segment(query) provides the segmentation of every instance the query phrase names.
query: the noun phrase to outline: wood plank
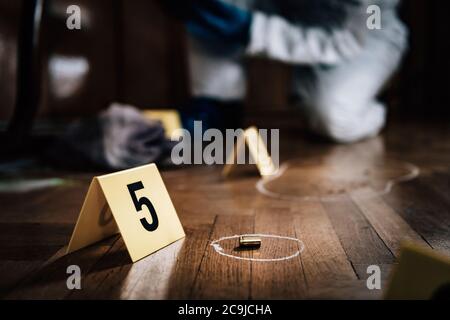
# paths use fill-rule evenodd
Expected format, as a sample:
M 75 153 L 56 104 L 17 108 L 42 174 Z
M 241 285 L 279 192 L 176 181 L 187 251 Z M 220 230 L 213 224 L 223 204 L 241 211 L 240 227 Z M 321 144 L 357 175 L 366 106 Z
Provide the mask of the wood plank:
M 70 299 L 119 299 L 122 291 L 122 286 L 124 286 L 124 278 L 132 266 L 132 262 L 122 238 L 119 235 L 117 239 L 106 254 L 101 257 L 83 277 L 83 290 L 72 290 L 67 297 Z
M 193 287 L 191 298 L 196 299 L 248 299 L 250 296 L 251 282 L 251 262 L 222 256 L 215 252 L 214 248 L 209 246 L 206 251 Z M 225 236 L 230 236 L 254 232 L 254 216 L 241 216 L 236 214 L 232 216 L 218 216 L 215 222 L 211 239 L 218 239 Z M 225 241 L 220 244 L 225 252 L 231 253 L 243 257 L 251 257 L 252 253 L 247 251 L 235 252 L 234 249 L 237 245 L 237 241 Z
M 57 223 L 24 223 L 21 222 L 17 223 L 0 223 L 0 242 L 5 245 L 23 246 L 30 245 L 55 245 L 62 246 L 66 244 L 69 239 L 73 228 L 73 224 Z
M 309 293 L 309 299 L 317 299 L 350 300 L 377 300 L 382 299 L 382 290 L 376 290 L 378 289 L 370 290 L 368 289 L 365 280 L 336 280 L 338 281 L 325 282 L 316 284 L 315 286 L 310 288 Z M 382 280 L 381 283 L 382 288 L 386 285 L 386 281 Z
M 412 229 L 409 224 L 378 196 L 377 193 L 370 188 L 365 188 L 352 193 L 351 197 L 355 203 L 371 224 L 386 245 L 396 257 L 398 256 L 400 247 L 403 242 L 410 241 L 423 245 L 428 246 L 428 245 L 417 232 Z
M 24 193 L 4 194 L 0 197 L 3 208 L 0 217 L 0 222 L 17 222 L 40 223 L 60 223 L 75 224 L 77 217 L 85 196 L 89 182 L 84 181 L 76 181 L 71 185 L 52 188 Z M 23 201 L 26 196 L 27 201 Z
M 64 256 L 67 248 L 67 246 L 63 246 L 58 250 L 48 259 L 40 263 L 32 270 L 28 273 L 23 276 L 14 286 L 13 285 L 7 294 L 13 294 L 17 291 L 20 291 L 21 286 L 27 285 L 32 282 L 36 275 L 40 273 L 45 273 L 45 269 L 53 263 Z M 30 261 L 30 265 L 36 263 L 36 261 Z
M 109 277 L 105 279 L 99 291 L 97 291 L 97 297 L 128 299 L 167 299 L 169 290 L 169 285 L 176 262 L 186 239 L 182 239 L 132 264 L 127 272 L 125 278 L 121 275 L 117 274 L 117 281 Z
M 32 272 L 37 269 L 38 266 L 42 265 L 43 261 L 33 261 L 25 260 L 27 261 L 19 260 L 6 260 L 4 261 L 0 261 L 0 274 L 5 276 L 0 277 L 0 297 L 2 297 L 10 291 L 20 283 L 26 277 Z
M 440 197 L 450 204 L 450 169 L 446 172 L 436 172 L 426 176 L 421 176 L 418 180 L 429 188 L 440 195 Z
M 44 261 L 52 256 L 62 245 L 29 245 L 15 246 L 13 242 L 12 244 L 0 248 L 0 260 L 13 260 L 17 261 L 22 260 L 24 261 L 27 260 L 31 261 L 42 260 Z
M 359 279 L 362 280 L 367 280 L 367 278 L 371 275 L 367 273 L 367 268 L 371 265 L 367 264 L 354 264 L 353 266 L 355 271 L 357 274 Z M 380 267 L 381 275 L 381 279 L 384 280 L 389 280 L 391 275 L 391 273 L 396 264 L 392 263 L 393 264 L 375 264 Z
M 171 285 L 170 284 L 178 271 L 176 265 L 180 263 L 184 264 L 189 263 L 190 271 L 197 271 L 202 256 L 208 241 L 208 236 L 199 239 L 196 231 L 194 235 L 190 226 L 199 226 L 209 232 L 214 216 L 203 216 L 199 219 L 195 217 L 185 224 L 189 227 L 185 227 L 187 235 L 185 239 L 176 242 L 136 262 L 132 263 L 122 239 L 118 240 L 108 253 L 94 267 L 85 278 L 85 286 L 83 290 L 73 292 L 69 299 L 164 299 L 169 297 Z M 184 274 L 180 276 L 183 281 L 185 279 L 190 291 L 195 273 Z M 186 257 L 192 254 L 193 249 L 197 254 L 197 267 L 194 261 Z M 182 271 L 188 271 L 185 267 Z M 190 276 L 190 282 L 186 281 Z M 200 224 L 200 220 L 205 224 Z
M 252 262 L 251 299 L 297 299 L 306 297 L 306 283 L 303 271 L 301 256 L 289 260 L 276 262 Z M 296 238 L 296 234 L 293 225 L 293 215 L 289 214 L 289 210 L 281 211 L 274 211 L 270 208 L 265 209 L 258 209 L 255 218 L 255 233 L 278 235 Z M 269 258 L 287 256 L 291 255 L 300 249 L 298 242 L 287 240 L 279 240 L 268 238 L 262 238 L 262 244 L 261 248 L 253 253 L 254 258 Z
M 179 241 L 134 264 L 127 276 L 127 283 L 132 281 L 133 278 L 137 278 L 137 283 L 128 294 L 126 290 L 122 290 L 121 299 L 160 299 L 175 298 L 179 299 L 183 296 L 187 298 L 193 284 L 199 268 L 204 252 L 208 246 L 209 238 L 215 217 L 212 215 L 198 214 L 187 220 L 182 218 L 186 235 L 185 239 Z
M 305 248 L 301 256 L 305 275 L 308 288 L 312 288 L 318 283 L 331 281 L 350 280 L 356 280 L 357 278 L 328 217 L 321 203 L 314 202 L 299 202 L 291 209 L 294 216 L 294 226 L 297 238 L 304 242 Z
M 413 181 L 408 183 L 402 184 L 395 187 L 390 194 L 385 195 L 383 199 L 406 221 L 435 249 L 439 250 L 445 253 L 450 253 L 450 205 L 435 192 L 419 181 Z
M 340 241 L 345 251 L 347 256 L 353 265 L 358 264 L 389 264 L 394 262 L 394 257 L 364 216 L 348 196 L 342 196 L 341 201 L 323 202 L 329 218 Z
M 0 242 L 2 245 L 0 248 L 0 260 L 40 260 L 44 261 L 51 257 L 55 252 L 69 241 L 71 232 L 73 228 L 72 224 L 58 223 L 0 223 Z
M 204 218 L 203 223 L 192 224 L 192 220 L 198 219 L 199 214 L 190 218 L 191 224 L 187 222 L 185 224 L 186 240 L 176 262 L 174 270 L 170 281 L 168 298 L 173 299 L 189 299 L 191 294 L 192 288 L 199 271 L 201 263 L 207 249 L 208 249 L 215 218 L 215 216 Z M 181 222 L 185 221 L 183 218 Z
M 66 248 L 63 248 L 43 266 L 28 279 L 5 297 L 8 299 L 62 299 L 74 291 L 67 289 L 67 267 L 71 265 L 78 265 L 82 273 L 82 286 L 83 284 L 84 274 L 89 271 L 92 266 L 110 249 L 110 242 L 114 240 L 109 239 L 103 242 L 102 245 L 94 245 L 68 255 L 62 255 Z

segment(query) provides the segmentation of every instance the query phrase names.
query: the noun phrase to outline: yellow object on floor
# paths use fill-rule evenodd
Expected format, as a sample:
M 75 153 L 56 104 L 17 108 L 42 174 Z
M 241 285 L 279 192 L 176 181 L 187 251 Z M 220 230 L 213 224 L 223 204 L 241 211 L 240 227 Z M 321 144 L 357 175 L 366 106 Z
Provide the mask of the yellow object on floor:
M 67 250 L 67 254 L 78 250 L 114 234 L 120 232 L 132 260 L 134 262 L 184 237 L 185 233 L 161 176 L 155 164 L 150 164 L 144 166 L 96 177 L 94 177 L 87 194 Z
M 157 120 L 161 121 L 164 128 L 165 132 L 167 138 L 172 138 L 176 140 L 180 138 L 182 132 L 177 132 L 175 131 L 182 128 L 180 116 L 177 110 L 171 109 L 156 109 L 154 110 L 143 110 L 142 113 L 147 117 L 153 120 Z
M 418 300 L 431 299 L 450 299 L 450 257 L 442 255 L 433 250 L 411 244 L 403 246 L 400 256 L 398 265 L 394 270 L 388 289 L 385 294 L 385 299 L 414 299 Z
M 267 149 L 266 143 L 262 138 L 257 128 L 253 126 L 246 129 L 237 139 L 236 143 L 231 151 L 227 156 L 226 162 L 221 175 L 226 178 L 231 176 L 238 166 L 239 165 L 245 164 L 246 154 L 247 149 L 250 153 L 250 158 L 255 165 L 260 175 L 265 178 L 275 175 L 278 170 L 278 160 L 275 165 Z M 272 142 L 278 144 L 278 141 Z

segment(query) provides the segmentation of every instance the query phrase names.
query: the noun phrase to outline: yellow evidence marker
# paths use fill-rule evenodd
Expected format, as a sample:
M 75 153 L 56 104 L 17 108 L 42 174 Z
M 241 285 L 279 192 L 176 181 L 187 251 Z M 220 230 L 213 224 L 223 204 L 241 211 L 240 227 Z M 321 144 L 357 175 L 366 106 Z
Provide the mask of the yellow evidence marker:
M 173 109 L 148 109 L 142 111 L 143 115 L 149 119 L 161 121 L 165 131 L 166 138 L 170 139 L 179 140 L 181 133 L 182 132 L 178 129 L 182 129 L 181 119 L 178 111 Z
M 400 299 L 416 300 L 435 299 L 450 299 L 450 257 L 442 255 L 431 249 L 411 244 L 406 244 L 401 250 L 399 259 L 399 263 L 393 271 L 388 289 L 385 293 L 385 299 L 395 300 Z
M 186 236 L 158 169 L 155 164 L 150 164 L 139 167 L 93 178 L 86 196 L 68 247 L 67 253 L 73 252 L 117 233 L 121 234 L 127 249 L 133 262 L 138 260 Z
M 274 164 L 265 144 L 256 127 L 250 127 L 244 131 L 244 133 L 237 138 L 237 141 L 230 153 L 227 157 L 225 165 L 222 172 L 222 176 L 226 178 L 230 177 L 236 170 L 239 165 L 238 160 L 242 156 L 245 160 L 245 154 L 246 146 L 250 153 L 250 156 L 253 160 L 260 175 L 264 178 L 272 176 L 277 173 L 278 169 Z

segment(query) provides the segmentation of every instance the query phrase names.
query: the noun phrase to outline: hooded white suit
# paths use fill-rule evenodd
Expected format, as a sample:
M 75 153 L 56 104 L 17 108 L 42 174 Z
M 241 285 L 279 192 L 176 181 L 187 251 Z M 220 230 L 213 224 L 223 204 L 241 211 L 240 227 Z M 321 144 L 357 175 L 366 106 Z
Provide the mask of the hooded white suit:
M 356 0 L 358 5 L 341 4 L 348 7 L 345 19 L 339 24 L 318 21 L 314 23 L 314 13 L 301 12 L 310 19 L 308 24 L 302 23 L 301 18 L 295 19 L 285 17 L 275 11 L 271 11 L 270 0 L 223 0 L 254 12 L 250 33 L 250 41 L 244 53 L 240 52 L 232 56 L 219 54 L 211 52 L 199 41 L 191 37 L 189 43 L 190 52 L 189 56 L 192 91 L 194 96 L 204 96 L 224 100 L 239 100 L 245 98 L 246 88 L 246 77 L 242 64 L 243 55 L 265 57 L 298 66 L 292 89 L 302 96 L 308 121 L 312 129 L 339 142 L 351 142 L 377 135 L 384 125 L 386 116 L 385 107 L 376 100 L 376 96 L 386 81 L 396 69 L 407 46 L 407 30 L 398 18 L 396 11 L 398 0 Z M 381 29 L 369 30 L 366 23 L 370 15 L 367 10 L 370 5 L 377 5 L 381 10 Z M 309 71 L 304 73 L 306 65 Z

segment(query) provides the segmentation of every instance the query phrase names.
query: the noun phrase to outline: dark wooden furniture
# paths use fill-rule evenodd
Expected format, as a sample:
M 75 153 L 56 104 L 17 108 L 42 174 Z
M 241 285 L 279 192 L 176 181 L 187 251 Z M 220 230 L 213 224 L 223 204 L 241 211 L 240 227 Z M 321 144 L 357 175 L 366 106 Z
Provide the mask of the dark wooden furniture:
M 17 73 L 17 87 L 16 102 L 14 112 L 8 128 L 8 134 L 9 142 L 13 145 L 22 144 L 23 140 L 30 134 L 32 125 L 39 108 L 41 80 L 41 39 L 43 19 L 45 12 L 45 0 L 31 0 L 23 3 L 20 21 L 20 32 L 18 42 Z

